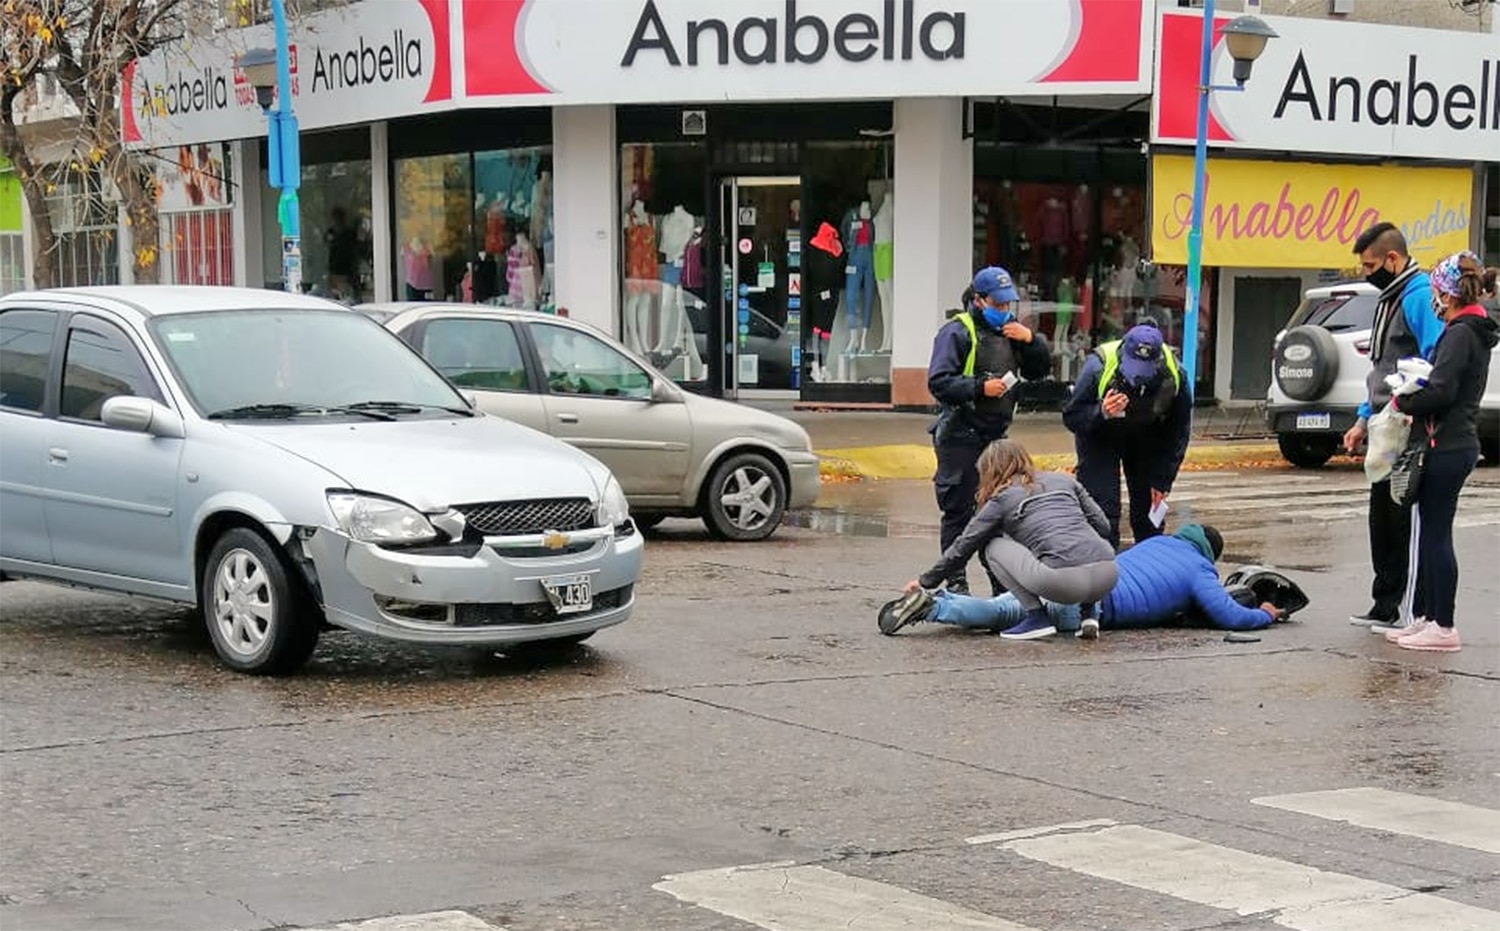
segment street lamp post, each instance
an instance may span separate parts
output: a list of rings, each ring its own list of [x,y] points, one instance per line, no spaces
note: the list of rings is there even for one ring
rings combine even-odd
[[[279,190],[278,219],[282,234],[282,276],[285,290],[295,293],[301,292],[300,212],[298,193],[300,183],[300,143],[297,119],[294,112],[290,72],[290,50],[284,0],[271,0],[275,38],[275,50],[257,49],[248,51],[238,58],[237,64],[256,93],[258,102],[266,113],[268,122],[268,176],[271,186]]]
[[[1213,91],[1243,91],[1254,62],[1263,51],[1268,40],[1278,36],[1264,21],[1254,16],[1241,16],[1228,23],[1222,31],[1227,49],[1234,62],[1233,75],[1236,83],[1232,85],[1211,85],[1211,63],[1214,40],[1214,0],[1205,0],[1200,55],[1191,223],[1188,240],[1183,345],[1183,366],[1190,389],[1196,385],[1203,215],[1206,182],[1207,130],[1210,95]]]

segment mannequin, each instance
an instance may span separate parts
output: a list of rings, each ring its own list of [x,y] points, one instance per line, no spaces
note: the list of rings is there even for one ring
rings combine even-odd
[[[550,172],[544,170],[539,173],[533,187],[530,208],[530,237],[534,243],[539,242],[545,243],[548,219],[550,214],[552,185]]]
[[[701,366],[686,310],[683,276],[686,249],[698,228],[695,218],[680,204],[661,219],[660,249],[666,261],[659,267],[662,286],[659,336],[655,352],[664,356],[685,355],[684,380],[694,380],[697,367]]]
[[[551,303],[554,290],[554,240],[553,217],[549,201],[549,207],[545,215],[543,234],[541,239],[543,270],[541,288],[541,300],[544,305]]]
[[[885,193],[880,205],[873,218],[874,236],[873,259],[873,272],[879,299],[881,319],[881,340],[879,349],[882,353],[891,351],[893,316],[894,218],[894,191],[893,182],[885,182]]]
[[[803,302],[808,311],[810,342],[806,352],[811,358],[809,377],[814,383],[821,383],[833,377],[826,367],[833,328],[840,303],[840,287],[843,281],[844,249],[837,232],[829,223],[823,222],[809,244],[804,257]]]
[[[509,303],[513,306],[532,308],[536,306],[540,280],[536,252],[527,234],[523,232],[518,232],[514,243],[507,254],[507,276]]]
[[[875,283],[873,257],[874,234],[869,200],[865,200],[844,216],[842,238],[849,253],[845,269],[845,307],[849,328],[849,337],[843,353],[850,354],[864,351],[875,295]]]
[[[433,286],[432,261],[432,253],[421,236],[414,236],[401,248],[401,259],[406,291],[406,299],[418,301],[431,299]]]
[[[1065,276],[1058,284],[1056,321],[1053,337],[1054,356],[1059,359],[1060,368],[1058,376],[1061,381],[1071,381],[1071,345],[1069,337],[1072,320],[1075,310],[1076,289],[1073,280]]]
[[[625,230],[626,301],[623,308],[622,337],[628,347],[643,354],[649,351],[650,329],[654,293],[659,290],[656,231],[642,201],[637,198],[626,215]]]
[[[496,257],[489,252],[481,250],[478,255],[478,261],[473,265],[472,284],[472,300],[477,303],[487,303],[499,295],[499,275]]]
[[[1070,208],[1070,222],[1073,239],[1069,257],[1069,276],[1079,279],[1084,275],[1090,235],[1093,224],[1093,203],[1091,191],[1087,184],[1079,184],[1075,190]]]

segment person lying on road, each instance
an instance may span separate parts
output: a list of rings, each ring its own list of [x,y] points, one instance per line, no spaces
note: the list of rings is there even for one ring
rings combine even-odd
[[[1099,630],[1155,627],[1170,624],[1184,613],[1195,612],[1217,627],[1232,630],[1258,630],[1284,618],[1284,613],[1268,601],[1254,608],[1240,603],[1220,582],[1215,563],[1223,551],[1222,535],[1212,527],[1188,523],[1169,536],[1156,536],[1135,545],[1117,556],[1118,580],[1098,607],[1097,620],[1074,604],[1048,603],[1049,625],[1090,639],[1098,636]],[[1008,594],[988,600],[939,592],[919,601],[899,622],[884,620],[891,611],[882,611],[881,633],[891,634],[910,623],[925,621],[992,630],[1010,627],[1024,615],[1019,601]]]

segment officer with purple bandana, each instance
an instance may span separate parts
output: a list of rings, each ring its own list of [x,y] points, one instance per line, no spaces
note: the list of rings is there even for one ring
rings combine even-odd
[[[1169,495],[1190,440],[1192,392],[1172,350],[1155,324],[1145,323],[1131,328],[1121,340],[1100,344],[1087,359],[1063,412],[1064,423],[1075,435],[1078,480],[1109,518],[1112,530],[1109,542],[1120,547],[1120,474],[1123,469],[1130,502],[1130,525],[1136,543],[1163,532],[1150,518],[1151,511]]]

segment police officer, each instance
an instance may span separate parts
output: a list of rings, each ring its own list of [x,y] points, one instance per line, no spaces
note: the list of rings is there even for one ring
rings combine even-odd
[[[1162,528],[1151,520],[1150,512],[1167,498],[1185,454],[1191,431],[1191,390],[1173,352],[1154,323],[1144,323],[1131,328],[1122,339],[1099,345],[1086,361],[1063,412],[1064,423],[1075,435],[1078,481],[1103,509],[1111,524],[1110,542],[1119,548],[1120,474],[1123,467],[1129,497],[1131,530],[1136,543],[1162,532]]]
[[[985,445],[1006,435],[1015,407],[1014,380],[1044,378],[1050,370],[1051,355],[1045,339],[1016,319],[1018,296],[1009,272],[1000,267],[986,267],[974,276],[972,288],[965,292],[965,304],[935,336],[928,373],[928,389],[940,405],[940,412],[931,429],[938,463],[934,480],[937,502],[942,514],[939,544],[944,551],[958,537],[975,512],[978,477],[976,462]],[[946,583],[949,592],[968,593],[966,574],[963,569]],[[991,578],[997,594],[1000,586]]]

